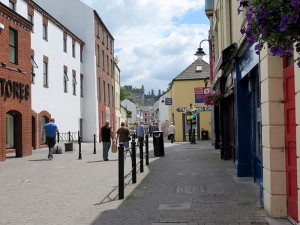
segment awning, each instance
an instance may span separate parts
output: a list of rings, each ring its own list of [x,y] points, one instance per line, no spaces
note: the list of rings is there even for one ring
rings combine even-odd
[[[231,60],[235,57],[237,50],[237,44],[235,43],[233,43],[230,45],[222,51],[221,56],[220,56],[217,64],[213,72],[213,76],[215,77],[220,69],[224,69],[226,67],[227,63],[231,62]]]

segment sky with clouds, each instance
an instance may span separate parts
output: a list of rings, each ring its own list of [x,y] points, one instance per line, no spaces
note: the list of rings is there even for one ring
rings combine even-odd
[[[80,0],[84,3],[96,10],[114,38],[115,55],[117,55],[120,61],[118,65],[121,71],[121,85],[131,85],[139,89],[143,84],[147,95],[153,89],[156,95],[159,90],[166,91],[170,82],[196,59],[194,54],[199,46],[200,41],[208,38],[209,21],[204,12],[205,0],[115,0],[111,1],[103,0]],[[208,42],[204,41],[201,46],[208,55]],[[208,56],[203,59],[208,62]]]

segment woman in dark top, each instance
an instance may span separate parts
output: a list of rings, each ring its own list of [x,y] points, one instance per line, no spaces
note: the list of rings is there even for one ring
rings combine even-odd
[[[118,142],[119,140],[119,143],[124,145],[125,148],[129,148],[129,142],[130,132],[128,128],[126,126],[125,128],[125,123],[123,122],[122,121],[121,126],[117,131],[117,137],[116,141]]]

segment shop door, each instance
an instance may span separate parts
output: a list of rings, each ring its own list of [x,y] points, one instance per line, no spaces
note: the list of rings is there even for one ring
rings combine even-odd
[[[284,62],[284,102],[285,124],[285,136],[286,168],[287,204],[288,214],[294,221],[298,222],[298,198],[297,177],[297,167],[296,144],[296,132],[295,109],[295,93],[294,70],[294,66],[293,62],[289,63],[290,60],[286,59]]]

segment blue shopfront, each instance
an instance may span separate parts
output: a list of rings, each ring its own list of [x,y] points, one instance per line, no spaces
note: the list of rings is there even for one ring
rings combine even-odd
[[[261,194],[261,204],[263,204],[262,197],[263,190],[262,183],[262,155],[261,132],[261,111],[260,86],[259,63],[259,55],[256,54],[255,49],[255,44],[251,46],[245,41],[240,47],[236,56],[235,90],[236,96],[235,100],[236,110],[236,117],[237,121],[236,144],[237,150],[236,155],[237,177],[253,177],[255,183],[256,183],[260,186]]]

